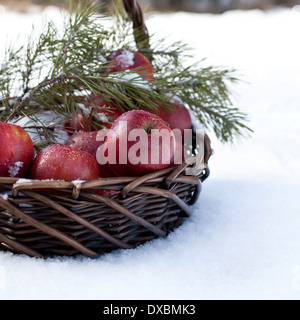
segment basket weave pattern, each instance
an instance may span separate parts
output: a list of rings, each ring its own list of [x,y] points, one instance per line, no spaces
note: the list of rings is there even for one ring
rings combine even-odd
[[[191,212],[190,206],[196,202],[201,190],[201,182],[207,178],[209,172],[207,167],[199,176],[184,176],[183,171],[189,164],[184,164],[176,169],[166,169],[138,178],[126,178],[102,179],[76,184],[67,182],[45,181],[37,181],[18,183],[16,178],[0,178],[0,185],[2,190],[11,191],[11,196],[6,200],[0,197],[0,207],[5,210],[0,210],[0,240],[3,249],[38,257],[48,257],[56,255],[74,255],[79,253],[94,258],[106,252],[121,248],[133,248],[149,240],[164,236],[181,224],[183,218],[189,216]],[[121,192],[109,197],[96,194],[92,192],[104,188],[108,190],[118,190]],[[57,194],[42,192],[45,188],[54,190],[62,194]],[[190,158],[193,164],[195,158]]]

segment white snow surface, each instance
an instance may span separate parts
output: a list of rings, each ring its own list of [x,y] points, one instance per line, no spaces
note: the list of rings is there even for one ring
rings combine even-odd
[[[228,12],[222,15],[177,13],[169,14],[153,14],[147,23],[151,33],[156,32],[161,36],[169,35],[172,40],[182,39],[195,49],[193,59],[198,60],[207,57],[206,63],[237,68],[245,81],[235,86],[236,104],[250,115],[250,125],[255,131],[251,139],[241,140],[233,146],[223,145],[209,132],[215,153],[210,162],[211,176],[204,184],[199,202],[194,206],[193,215],[182,226],[165,238],[152,241],[132,250],[120,250],[93,260],[86,258],[59,258],[43,260],[1,252],[0,257],[0,299],[214,299],[300,299],[300,203],[299,198],[300,180],[300,65],[299,61],[300,51],[299,33],[300,27],[300,13],[296,10],[280,9],[267,12],[255,11],[243,11]],[[2,8],[0,12],[1,39],[14,37],[21,32],[20,39],[31,30],[32,21],[41,22],[42,16],[39,12],[20,14],[6,11]],[[48,7],[45,12],[58,21],[59,15],[54,7]],[[0,50],[4,48],[4,41],[0,42]]]

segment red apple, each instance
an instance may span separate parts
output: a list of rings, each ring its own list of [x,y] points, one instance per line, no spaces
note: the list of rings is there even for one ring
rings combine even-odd
[[[80,131],[82,132],[74,133],[70,139],[66,144],[73,148],[75,148],[86,152],[92,155],[96,160],[96,154],[99,147],[104,143],[104,139],[99,139],[102,141],[97,141],[97,135],[99,138],[99,132],[97,131],[90,132],[86,132]],[[106,164],[104,165],[99,165],[99,178],[108,178],[116,176],[109,168]],[[120,193],[120,191],[111,190],[107,190],[87,190],[89,192],[105,196],[112,196],[116,195]]]
[[[75,132],[65,144],[73,148],[75,148],[86,152],[90,154],[91,154],[95,159],[97,150],[104,142],[100,141],[97,141],[97,136],[98,132],[97,131],[87,132],[81,131],[79,132]]]
[[[96,161],[96,154],[98,149],[104,142],[104,137],[100,142],[99,140],[101,139],[97,139],[97,135],[99,135],[98,131],[87,132],[79,131],[81,132],[74,133],[66,143],[66,145],[69,145],[70,147],[78,149],[88,153],[92,155],[95,159]],[[100,172],[99,177],[104,178],[114,177],[115,175],[109,168],[107,165],[100,165],[99,163],[99,168]]]
[[[108,61],[108,65],[105,71],[106,73],[119,72],[130,70],[135,70],[142,78],[142,79],[146,80],[150,82],[154,79],[153,73],[153,69],[150,62],[145,56],[138,52],[133,52],[126,50],[119,50],[114,52],[109,56]]]
[[[108,197],[111,197],[117,195],[121,193],[120,191],[112,190],[96,190],[98,191],[94,192],[93,193]],[[118,198],[119,200],[119,197]]]
[[[0,122],[0,176],[5,177],[25,177],[30,169],[34,156],[34,148],[33,143],[29,135],[24,129],[17,125]]]
[[[97,161],[91,155],[84,151],[60,144],[53,144],[41,150],[36,157],[33,163],[30,176],[31,179],[42,180],[62,180],[66,181],[85,180],[93,180],[99,178],[99,167]]]
[[[102,120],[102,122],[99,118],[98,124],[102,126],[107,128],[111,128],[112,124],[122,113],[114,104],[113,102],[107,102],[103,100],[103,98],[98,95],[94,93],[92,93],[88,99],[91,103],[93,107],[93,111],[94,113],[103,114],[106,119]]]
[[[110,128],[114,120],[118,118],[122,113],[116,107],[112,102],[108,103],[104,101],[101,97],[93,93],[88,97],[87,96],[86,101],[91,104],[92,112],[90,116],[85,115],[81,109],[78,109],[71,118],[65,123],[64,128],[68,133],[70,136],[75,132],[83,131],[88,132],[99,130],[101,127]],[[93,125],[93,121],[92,117],[94,117],[97,125]]]
[[[178,102],[169,104],[173,108],[167,111],[163,110],[160,110],[157,114],[165,121],[170,124],[170,128],[173,130],[174,129],[179,129],[182,133],[182,137],[184,137],[184,130],[187,129],[192,129],[192,122],[191,117],[189,111],[182,103]]]
[[[100,161],[106,160],[109,167],[117,176],[140,176],[148,173],[166,168],[170,165],[174,156],[174,136],[169,126],[158,116],[149,112],[141,110],[132,110],[121,115],[114,123],[108,134],[102,149],[98,151],[97,158],[104,156]],[[115,158],[111,154],[115,153]]]
[[[73,115],[71,119],[70,119],[65,123],[64,128],[67,132],[70,136],[71,135],[75,132],[84,131],[89,132],[96,129],[92,127],[92,123],[91,118],[85,115],[81,109],[78,109]]]

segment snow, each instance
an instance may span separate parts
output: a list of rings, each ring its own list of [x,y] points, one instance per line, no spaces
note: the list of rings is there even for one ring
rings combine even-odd
[[[126,68],[134,65],[134,53],[127,50],[125,50],[120,53],[122,54],[117,55],[116,58],[115,58],[118,63],[119,66],[122,67]]]
[[[97,117],[95,118],[101,122],[105,123],[109,122],[109,119],[105,113],[102,113],[98,112],[93,116]],[[105,105],[102,107],[106,108],[107,106]]]
[[[26,183],[32,182],[35,181],[31,179],[21,178],[16,181],[17,184]]]
[[[129,70],[127,70],[119,74],[115,74],[113,73],[108,76],[110,77],[108,78],[121,80],[125,82],[129,82],[135,85],[144,89],[150,89],[151,87],[148,81],[143,79],[140,75],[136,73]]]
[[[152,241],[133,250],[120,250],[93,260],[86,258],[59,258],[42,260],[0,252],[0,298],[5,299],[212,299],[300,299],[300,204],[299,200],[300,156],[299,122],[300,112],[299,104],[300,98],[300,44],[297,39],[300,26],[300,14],[299,10],[279,9],[264,13],[258,10],[228,12],[220,16],[182,13],[166,14],[154,14],[147,22],[149,30],[163,36],[168,34],[170,40],[182,39],[196,49],[192,59],[197,60],[207,57],[205,63],[230,66],[238,69],[244,81],[235,87],[236,104],[249,114],[251,120],[249,124],[255,131],[252,138],[239,141],[233,146],[220,144],[209,131],[215,153],[210,162],[211,176],[204,184],[200,200],[194,207],[193,215],[178,229],[165,238]],[[36,13],[22,15],[0,11],[0,30],[10,30],[13,36],[18,32],[30,30],[32,21],[40,21],[41,17]],[[46,9],[56,18],[56,10]]]
[[[16,176],[19,172],[22,167],[23,167],[24,163],[20,161],[18,161],[13,164],[13,165],[9,167],[8,173],[10,174],[10,177],[16,177]]]
[[[2,199],[7,200],[8,200],[8,193],[1,193],[0,196]]]
[[[87,181],[83,180],[78,179],[71,182],[77,187],[81,185],[83,183]]]

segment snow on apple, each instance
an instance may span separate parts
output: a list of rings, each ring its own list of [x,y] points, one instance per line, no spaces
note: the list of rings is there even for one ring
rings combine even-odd
[[[120,67],[125,68],[126,68],[130,67],[134,65],[134,57],[135,57],[134,53],[127,50],[125,50],[120,53],[121,54],[114,53],[111,58],[115,58],[115,59]]]
[[[105,101],[101,96],[94,93],[91,93],[89,97],[87,99],[90,103],[93,111],[93,115],[97,118],[99,117],[99,121],[98,122],[99,126],[103,126],[107,128],[110,128],[114,120],[119,117],[122,113],[116,106],[114,102],[112,101]]]
[[[152,65],[149,61],[144,55],[139,52],[130,52],[126,50],[119,50],[112,53],[108,58],[108,66],[104,71],[109,74],[115,72],[122,72],[130,70],[133,70],[141,76],[145,80],[152,82],[154,78]]]
[[[82,106],[76,110],[72,117],[65,122],[64,129],[68,134],[69,136],[76,132],[84,131],[89,132],[97,130],[102,127],[110,128],[114,120],[121,115],[121,110],[120,112],[113,102],[104,101],[102,97],[92,92],[90,95],[86,97],[86,102],[90,105],[88,109]],[[95,121],[95,125],[93,122],[93,117]]]
[[[18,174],[20,170],[23,166],[24,165],[23,162],[19,161],[18,161],[13,164],[14,165],[9,166],[9,170],[8,171],[10,175],[10,177],[16,177]]]

